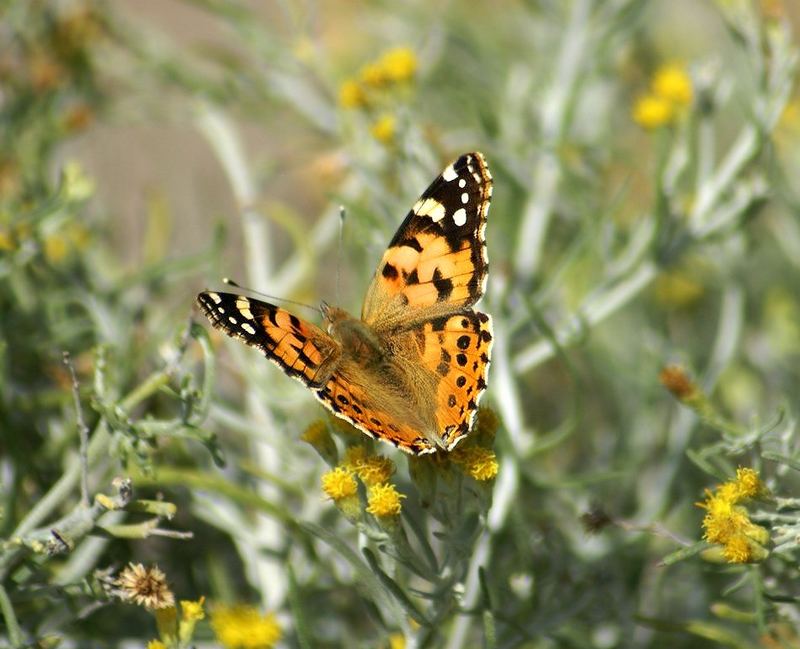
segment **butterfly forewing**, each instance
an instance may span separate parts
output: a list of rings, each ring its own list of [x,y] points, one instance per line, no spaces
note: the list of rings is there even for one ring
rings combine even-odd
[[[261,350],[267,358],[273,361],[289,375],[312,387],[323,385],[329,378],[332,366],[340,354],[340,344],[315,325],[306,321],[275,305],[239,295],[229,293],[203,292],[198,295],[198,304],[214,326],[230,336],[240,338],[247,344]]]
[[[491,177],[482,154],[476,152],[463,155],[445,169],[423,193],[406,217],[383,256],[367,293],[362,311],[363,320],[379,329],[391,329],[407,321],[415,321],[421,310],[427,309],[439,314],[473,305],[483,295],[488,268],[484,232],[492,188]]]

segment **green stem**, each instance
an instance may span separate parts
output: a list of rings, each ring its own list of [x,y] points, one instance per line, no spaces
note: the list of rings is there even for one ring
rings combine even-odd
[[[9,597],[4,587],[0,583],[0,607],[6,626],[10,643],[12,647],[16,648],[24,646],[22,631],[19,625]]]

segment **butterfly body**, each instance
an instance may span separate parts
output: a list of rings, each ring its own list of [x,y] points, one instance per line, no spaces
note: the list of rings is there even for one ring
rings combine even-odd
[[[289,375],[303,382],[328,409],[364,432],[414,454],[452,449],[469,431],[479,398],[485,389],[492,339],[490,317],[471,308],[484,292],[488,265],[483,237],[491,192],[491,178],[481,153],[465,154],[443,171],[414,205],[384,254],[365,297],[360,319],[339,308],[323,304],[324,330],[277,306],[233,293],[203,292],[197,301],[214,326],[258,348]]]

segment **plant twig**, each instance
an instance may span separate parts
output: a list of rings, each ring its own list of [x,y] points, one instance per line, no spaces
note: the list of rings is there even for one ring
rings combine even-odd
[[[70,355],[68,351],[63,351],[63,362],[70,372],[73,397],[75,406],[78,431],[80,443],[79,449],[80,467],[81,504],[85,507],[89,507],[88,471],[89,471],[88,457],[89,429],[85,422],[81,405],[79,391],[79,385],[73,364]]]

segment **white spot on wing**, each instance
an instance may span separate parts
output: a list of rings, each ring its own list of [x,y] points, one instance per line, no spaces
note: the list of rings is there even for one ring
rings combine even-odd
[[[249,324],[248,323],[244,323],[241,325],[243,330],[252,335],[256,335],[256,329]]]
[[[418,201],[413,208],[414,213],[419,216],[427,216],[435,222],[439,221],[445,216],[446,212],[444,205],[438,201],[432,198],[426,198],[426,199]]]
[[[462,226],[466,223],[467,217],[466,212],[464,208],[461,208],[453,213],[453,220],[457,226]]]
[[[231,316],[228,319],[231,324],[237,324],[237,319]]]
[[[211,292],[211,293],[206,294],[216,303],[214,304],[218,304],[222,302],[222,298],[216,293]]]
[[[461,200],[463,204],[467,204],[469,201],[469,195],[467,192],[463,192],[461,196]]]
[[[466,179],[462,178],[459,181],[459,187],[463,189],[466,185]]]
[[[449,182],[454,180],[458,177],[457,173],[454,169],[453,165],[451,163],[442,173],[442,177],[445,181]]]

